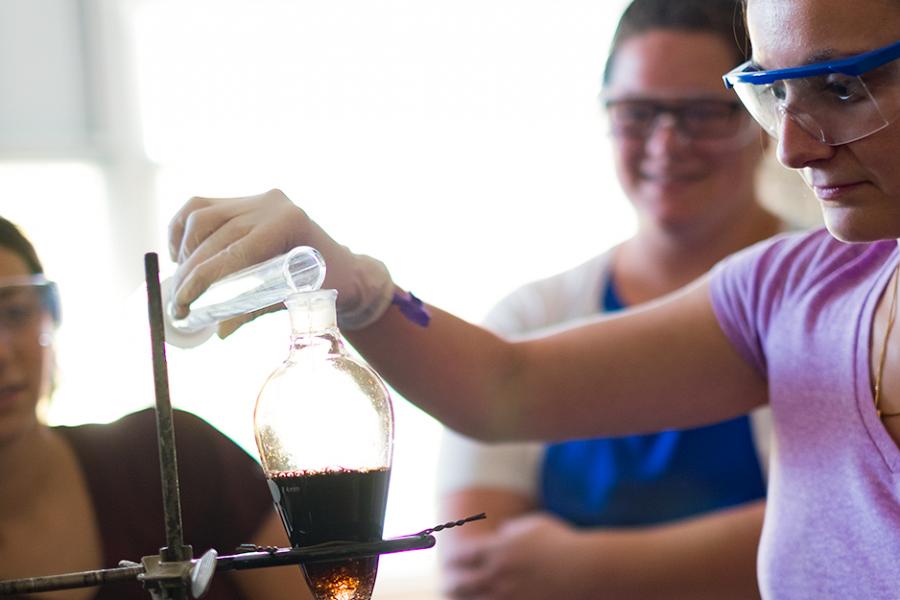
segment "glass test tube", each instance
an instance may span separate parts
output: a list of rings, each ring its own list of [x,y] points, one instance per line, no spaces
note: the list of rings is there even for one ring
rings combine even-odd
[[[174,345],[186,348],[201,344],[213,334],[219,322],[281,302],[294,293],[319,290],[325,277],[325,263],[320,253],[312,247],[298,246],[286,253],[234,273],[214,283],[191,304],[189,314],[183,319],[174,318],[169,281],[164,282],[165,308],[166,340]]]

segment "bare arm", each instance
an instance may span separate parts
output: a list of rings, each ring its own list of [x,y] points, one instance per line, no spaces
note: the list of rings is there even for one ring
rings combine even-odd
[[[756,574],[756,558],[766,502],[761,500],[737,507],[662,526],[636,530],[597,531],[585,534],[584,544],[577,551],[585,565],[594,563],[594,558],[608,563],[609,576],[604,587],[613,597],[651,599],[656,598],[735,599],[759,597]]]
[[[528,600],[555,597],[589,600],[599,597],[651,600],[655,598],[735,599],[760,597],[756,582],[756,553],[764,511],[763,501],[666,525],[642,528],[577,530],[553,516],[525,510],[522,496],[501,490],[473,489],[450,494],[445,500],[446,514],[473,512],[479,506],[493,516],[478,530],[461,528],[445,541],[446,548],[442,549],[443,589],[449,598],[479,598],[485,600]]]
[[[455,429],[475,437],[496,440],[516,438],[553,440],[566,438],[613,435],[694,426],[723,420],[747,412],[766,401],[766,381],[737,354],[720,328],[711,307],[706,279],[684,290],[616,316],[602,317],[555,334],[512,343],[434,308],[432,323],[425,329],[410,323],[393,307],[376,323],[347,337],[404,396]]]

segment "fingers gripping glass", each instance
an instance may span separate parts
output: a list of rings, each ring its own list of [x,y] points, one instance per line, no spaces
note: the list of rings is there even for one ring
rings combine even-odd
[[[58,295],[56,284],[40,275],[30,276],[0,278],[0,330],[12,333],[19,333],[39,328],[45,314],[49,313],[54,323],[58,323],[60,318]]]
[[[696,140],[719,140],[733,137],[745,128],[747,120],[739,102],[734,101],[707,99],[696,99],[667,102],[649,99],[631,98],[627,99],[611,99],[604,101],[613,136],[629,139],[646,139],[652,135],[659,122],[660,116],[669,115],[679,132],[688,138]]]
[[[769,134],[776,137],[785,117],[789,118],[810,135],[823,143],[834,146],[859,140],[885,128],[900,116],[900,63],[895,62],[900,55],[900,41],[888,46],[847,58],[797,67],[764,71],[751,62],[744,63],[723,77],[727,87],[733,88],[750,113]]]

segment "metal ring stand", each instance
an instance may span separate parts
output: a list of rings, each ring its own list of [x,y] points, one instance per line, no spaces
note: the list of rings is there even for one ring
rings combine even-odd
[[[363,558],[377,555],[429,548],[435,545],[434,535],[415,535],[372,542],[335,542],[301,548],[279,548],[217,557],[216,550],[209,550],[201,558],[165,563],[156,555],[142,558],[142,564],[124,562],[123,566],[116,568],[4,581],[0,581],[0,596],[6,596],[95,586],[123,582],[141,582],[155,599],[200,598],[207,590],[214,574],[220,572],[303,564],[309,562]]]
[[[207,591],[215,573],[233,570],[253,569],[332,560],[345,560],[429,548],[435,546],[434,532],[484,518],[484,513],[439,526],[408,536],[369,542],[354,542],[338,541],[300,548],[265,548],[251,547],[249,552],[220,556],[213,548],[197,559],[192,558],[192,547],[183,543],[181,513],[174,434],[165,354],[162,309],[157,254],[148,252],[145,256],[145,266],[156,400],[157,427],[167,546],[160,548],[160,554],[143,557],[141,563],[121,560],[120,567],[30,578],[0,581],[0,597],[66,589],[90,587],[119,582],[141,582],[154,600],[184,600],[201,597]]]

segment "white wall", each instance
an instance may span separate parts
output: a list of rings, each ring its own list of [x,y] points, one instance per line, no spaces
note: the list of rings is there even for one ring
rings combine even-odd
[[[80,28],[72,26],[80,19],[81,3],[68,0],[4,0],[0,5],[0,82],[4,83],[0,101],[0,153],[18,155],[31,152],[82,153],[88,148],[91,133],[86,86],[87,76]]]

